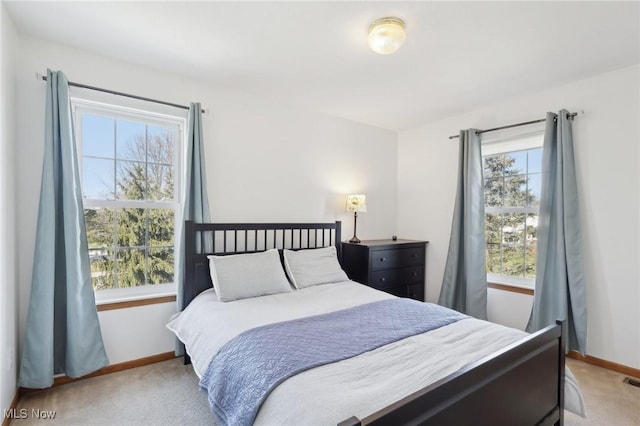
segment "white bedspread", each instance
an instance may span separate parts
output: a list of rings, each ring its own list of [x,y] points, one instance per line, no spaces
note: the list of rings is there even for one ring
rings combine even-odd
[[[429,332],[408,338],[349,359],[315,368],[291,377],[274,389],[261,408],[254,424],[275,425],[300,424],[300,419],[313,419],[313,425],[335,424],[353,415],[362,418],[453,372],[526,336],[526,332],[471,318],[462,320]],[[395,296],[352,282],[315,286],[286,293],[239,300],[231,302],[219,302],[212,290],[205,291],[167,325],[184,343],[196,373],[200,378],[213,357],[226,342],[246,330],[266,324],[334,311]],[[568,372],[566,391],[566,408],[583,415],[582,399],[572,375]]]

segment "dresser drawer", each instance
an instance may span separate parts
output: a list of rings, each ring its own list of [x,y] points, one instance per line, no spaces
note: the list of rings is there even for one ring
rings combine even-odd
[[[409,248],[371,251],[371,270],[378,270],[392,268],[401,268],[411,266],[423,265],[425,260],[425,254],[424,247],[419,247],[415,248]]]
[[[407,286],[407,289],[408,293],[406,297],[408,297],[412,299],[423,301],[425,300],[424,295],[424,283],[422,282],[423,283],[412,284]]]
[[[407,291],[407,287],[405,286],[397,286],[399,287],[395,287],[384,289],[384,291],[395,296],[400,297],[408,297]]]
[[[386,289],[399,286],[405,286],[412,283],[419,282],[423,282],[423,267],[420,266],[415,267],[374,271],[371,274],[371,278],[369,284],[373,287],[379,289]]]

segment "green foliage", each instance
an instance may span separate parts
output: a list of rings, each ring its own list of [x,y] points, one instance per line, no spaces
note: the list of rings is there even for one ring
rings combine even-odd
[[[92,275],[94,289],[133,287],[142,285],[168,283],[174,280],[174,211],[170,209],[145,207],[136,208],[105,208],[85,209]],[[174,146],[172,133],[161,133],[151,136],[148,141],[143,135],[139,135],[128,142],[126,158],[133,161],[118,161],[117,199],[144,201],[172,201],[174,188],[173,167],[173,154]]]

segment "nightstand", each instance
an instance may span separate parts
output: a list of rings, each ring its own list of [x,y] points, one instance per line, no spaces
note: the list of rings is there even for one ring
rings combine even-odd
[[[342,256],[341,260],[342,266],[350,279],[397,296],[424,301],[424,291],[426,267],[426,241],[402,240],[367,240],[358,244],[346,242],[341,243]]]

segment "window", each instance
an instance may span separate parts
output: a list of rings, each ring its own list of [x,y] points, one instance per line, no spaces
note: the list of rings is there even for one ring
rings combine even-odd
[[[542,150],[542,134],[533,137],[496,144],[488,149],[484,149],[483,163],[485,209],[485,230],[487,249],[486,255],[488,280],[492,282],[521,285],[533,288],[536,271],[536,252],[538,217],[541,182]]]
[[[74,100],[75,121],[91,270],[91,278],[97,300],[174,291],[175,257],[175,230],[181,213],[179,191],[179,160],[183,137],[184,119],[111,106],[91,104]]]

